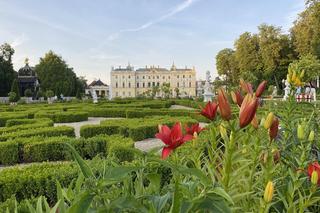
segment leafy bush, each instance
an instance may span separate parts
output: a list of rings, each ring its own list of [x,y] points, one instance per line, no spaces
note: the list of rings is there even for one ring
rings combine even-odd
[[[56,123],[62,123],[77,122],[84,121],[88,120],[88,113],[86,112],[82,112],[70,111],[54,112],[56,111],[51,112],[45,111],[47,112],[39,112],[35,114],[35,118],[49,118],[55,122]]]
[[[86,125],[81,127],[80,134],[83,137],[87,138],[92,137],[96,135],[104,134],[108,135],[119,134],[124,136],[129,137],[135,141],[142,140],[146,138],[152,138],[157,133],[158,129],[158,124],[165,124],[170,126],[179,121],[185,124],[197,123],[196,120],[186,117],[160,117],[154,116],[156,117],[149,117],[138,119],[131,119],[109,120],[102,121],[100,125]]]
[[[9,139],[21,137],[41,136],[51,137],[54,136],[66,136],[73,137],[75,136],[74,129],[73,127],[64,126],[61,126],[57,127],[45,127],[32,129],[26,130],[22,130],[17,132],[13,132],[7,133],[0,135],[0,141],[5,141]]]
[[[53,125],[53,124],[52,120],[45,118],[41,119],[11,119],[6,121],[6,127],[9,127],[19,125],[30,124],[34,124],[39,123],[46,122],[50,123],[51,121],[52,125]]]

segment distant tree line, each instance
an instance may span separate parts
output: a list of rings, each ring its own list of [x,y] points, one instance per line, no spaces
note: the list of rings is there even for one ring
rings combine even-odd
[[[61,93],[65,96],[79,96],[84,93],[86,85],[86,80],[82,77],[78,77],[73,70],[62,58],[51,50],[41,58],[39,62],[35,67],[35,72],[36,72],[40,82],[40,90],[38,96],[45,96],[46,91],[52,91],[55,95],[59,96]],[[8,44],[6,43],[0,46],[0,97],[4,96],[8,96],[9,92],[19,93],[19,90],[17,90],[17,72],[14,70],[12,62],[12,57],[14,53],[14,49]],[[24,95],[29,97],[30,95],[28,90],[27,94],[16,94],[17,98]]]
[[[275,85],[281,88],[281,81],[286,78],[287,72],[290,65],[306,71],[305,81],[315,80],[320,73],[320,0],[308,0],[306,3],[306,8],[298,17],[293,24],[289,34],[283,34],[280,27],[265,24],[261,24],[258,28],[258,33],[243,32],[235,42],[233,49],[227,48],[220,51],[216,57],[216,67],[219,75],[225,76],[225,84],[231,87],[236,86],[242,77],[256,85],[263,79],[268,80],[269,85]]]

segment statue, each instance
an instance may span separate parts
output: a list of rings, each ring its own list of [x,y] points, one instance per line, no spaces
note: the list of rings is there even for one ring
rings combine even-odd
[[[204,92],[203,97],[204,95],[204,102],[212,101],[212,99],[214,95],[211,90],[210,80],[211,81],[210,71],[207,71],[206,74],[206,79],[204,87]]]
[[[98,98],[96,93],[95,90],[92,89],[91,91],[93,102],[94,104],[98,103]]]
[[[286,87],[284,89],[285,93],[283,99],[284,101],[287,100],[290,94],[291,88],[290,89],[290,84],[286,79],[285,81],[285,85]]]

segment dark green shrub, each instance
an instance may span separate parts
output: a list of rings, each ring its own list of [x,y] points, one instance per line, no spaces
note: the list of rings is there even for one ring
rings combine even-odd
[[[17,142],[13,141],[8,141],[10,142],[1,142],[0,145],[0,166],[1,164],[3,165],[14,164],[19,162],[19,145]]]
[[[21,137],[41,136],[51,137],[54,136],[66,136],[73,137],[75,136],[74,129],[73,127],[63,126],[59,126],[57,127],[45,127],[33,129],[26,130],[22,130],[17,132],[12,132],[0,135],[0,141],[5,141],[9,139]]]
[[[27,113],[10,113],[6,112],[8,113],[0,113],[0,127],[2,127],[6,125],[6,121],[11,119],[15,119],[28,118],[29,116],[29,114]]]
[[[88,120],[88,113],[86,112],[67,111],[62,111],[54,112],[56,111],[51,112],[45,111],[47,112],[39,112],[35,114],[35,118],[49,118],[55,122],[56,123],[62,123],[77,122],[84,121]]]

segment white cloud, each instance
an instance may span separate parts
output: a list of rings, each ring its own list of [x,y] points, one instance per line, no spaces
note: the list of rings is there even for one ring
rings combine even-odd
[[[28,38],[24,33],[15,38],[13,40],[10,44],[13,48],[15,48],[21,45],[27,41],[28,39]]]
[[[123,29],[117,32],[112,34],[107,37],[107,40],[110,41],[117,39],[122,33],[129,32],[137,32],[148,28],[167,19],[184,10],[190,7],[194,2],[199,1],[197,0],[185,0],[185,1],[175,7],[171,8],[167,13],[155,19],[150,20],[143,24],[137,27],[133,28],[131,28]]]

